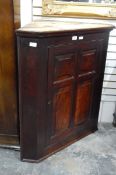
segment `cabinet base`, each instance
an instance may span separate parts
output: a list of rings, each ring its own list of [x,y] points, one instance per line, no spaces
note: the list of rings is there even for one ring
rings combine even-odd
[[[1,147],[3,145],[11,145],[9,146],[13,145],[12,146],[16,145],[14,146],[19,146],[19,136],[17,135],[0,135],[0,143]]]
[[[55,153],[56,153],[61,150],[67,147],[68,146],[69,146],[79,140],[89,135],[90,134],[91,134],[98,130],[97,126],[96,128],[95,128],[91,130],[86,131],[77,136],[78,135],[73,135],[73,136],[69,138],[64,140],[62,143],[56,144],[52,146],[51,146],[44,151],[44,153],[41,158],[40,158],[36,160],[21,158],[21,161],[26,162],[34,163],[38,163],[42,161]]]

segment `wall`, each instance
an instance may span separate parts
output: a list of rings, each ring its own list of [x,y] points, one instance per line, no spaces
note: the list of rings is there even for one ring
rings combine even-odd
[[[41,16],[42,12],[42,0],[37,1],[39,0],[33,0],[33,18],[35,21],[35,19],[39,17],[37,16]]]
[[[114,29],[110,34],[108,49],[107,56],[105,72],[104,77],[103,88],[102,92],[101,103],[99,117],[99,121],[102,122],[112,122],[113,120],[113,114],[115,110],[116,98],[116,29]],[[37,20],[41,15],[42,7],[42,0],[41,1],[35,0],[33,0],[33,20]],[[114,24],[116,27],[116,20],[109,20],[111,21],[105,20],[90,20],[85,19],[84,21],[89,21],[95,23],[93,22],[109,23]],[[81,21],[83,20],[81,18],[80,21]],[[67,20],[66,17],[65,20]],[[79,21],[79,19],[77,20]]]
[[[105,69],[104,80],[102,92],[101,103],[101,108],[99,118],[100,121],[104,121],[111,122],[113,121],[113,114],[115,110],[116,100],[116,29],[114,29],[110,34],[108,49],[107,56],[106,65]],[[116,27],[116,20],[112,21],[107,21],[110,23],[114,24]]]
[[[28,2],[27,4],[27,0],[20,0],[21,10],[20,9],[21,19],[21,26],[23,26],[28,23],[32,21],[32,3],[33,1],[32,0],[28,0]],[[39,0],[38,1],[39,3]]]

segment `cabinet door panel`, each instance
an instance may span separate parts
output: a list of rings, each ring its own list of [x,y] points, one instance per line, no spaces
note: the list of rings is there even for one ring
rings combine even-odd
[[[79,65],[80,69],[80,73],[84,73],[94,71],[92,70],[96,70],[96,49],[93,50],[85,51],[82,52],[82,53],[80,61],[80,67]]]
[[[82,41],[79,45],[80,50],[79,48],[78,60],[77,81],[77,85],[75,94],[76,98],[75,105],[75,115],[74,121],[75,125],[81,124],[82,123],[88,121],[89,118],[91,114],[91,109],[92,105],[93,95],[92,95],[94,90],[93,87],[94,87],[93,85],[98,71],[99,63],[99,56],[98,58],[99,52],[98,44],[96,41],[88,42]]]
[[[71,77],[73,74],[74,76],[74,54],[63,54],[65,55],[56,56],[55,58],[54,73],[54,80],[56,81]]]
[[[79,83],[76,93],[76,104],[75,113],[75,117],[74,121],[75,125],[82,123],[88,120],[88,119],[90,112],[91,105],[92,93],[92,81],[88,80],[89,81],[86,81]]]
[[[50,128],[48,125],[48,131],[50,131],[49,137],[52,139],[52,138],[56,139],[60,134],[60,136],[67,132],[69,130],[71,121],[72,119],[72,108],[73,104],[72,104],[74,84],[75,70],[75,63],[76,53],[75,49],[72,46],[68,47],[70,46],[62,45],[64,46],[53,47],[49,49],[49,54],[48,71],[49,69],[48,78],[48,111],[50,118],[49,117],[49,122]],[[50,105],[49,103],[50,100]]]
[[[72,89],[69,85],[69,87],[62,87],[58,89],[56,89],[54,90],[53,101],[53,110],[52,108],[53,114],[53,118],[52,118],[54,123],[53,128],[54,128],[53,135],[56,135],[64,131],[69,128],[70,122],[71,107],[72,95]]]
[[[94,41],[95,42],[89,42],[91,43],[85,42],[84,41],[82,45],[82,42],[79,47],[80,47],[79,51],[78,68],[79,68],[78,72],[80,76],[83,75],[81,76],[85,75],[83,76],[90,74],[94,74],[98,72],[99,64],[99,50],[98,46],[99,48],[98,42]]]

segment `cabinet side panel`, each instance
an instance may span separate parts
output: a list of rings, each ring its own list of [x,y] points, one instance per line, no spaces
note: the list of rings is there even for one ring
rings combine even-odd
[[[45,68],[45,64],[44,59],[41,59],[44,55],[41,41],[36,39],[30,38],[19,38],[18,43],[19,41],[19,88],[20,106],[19,104],[20,110],[20,114],[21,136],[21,157],[24,161],[25,159],[36,160],[42,153],[42,151],[44,147],[45,142],[45,123],[44,119],[46,116],[45,111],[46,113],[45,105],[46,101],[45,98],[46,94],[45,83],[47,82],[44,69]],[[35,43],[36,47],[33,47],[33,43]],[[40,46],[40,42],[41,44],[41,49]]]

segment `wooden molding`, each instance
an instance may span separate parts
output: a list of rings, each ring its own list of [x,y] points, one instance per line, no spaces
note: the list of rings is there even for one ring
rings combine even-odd
[[[67,2],[52,0],[43,0],[43,4],[42,5],[43,9],[42,12],[43,16],[59,16],[76,17],[88,17],[110,19],[116,19],[116,4],[96,3],[89,3],[71,2]]]

